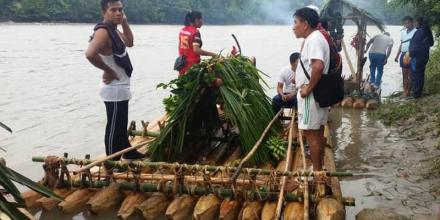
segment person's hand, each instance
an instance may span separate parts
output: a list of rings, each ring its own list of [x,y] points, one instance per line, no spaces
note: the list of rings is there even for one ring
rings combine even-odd
[[[387,63],[387,59],[384,60],[384,65],[388,64]]]
[[[119,80],[119,79],[116,74],[116,73],[112,71],[113,72],[109,72],[105,71],[103,74],[102,79],[103,77],[103,81],[105,84],[109,84],[114,80]]]
[[[300,89],[300,93],[301,97],[304,97],[302,98],[309,96],[311,92],[308,86],[309,85],[303,85]]]
[[[398,57],[396,57],[395,60],[396,63],[400,62],[398,61]]]

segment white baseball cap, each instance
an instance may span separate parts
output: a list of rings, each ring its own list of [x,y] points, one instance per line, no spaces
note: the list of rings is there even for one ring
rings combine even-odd
[[[314,5],[307,5],[309,6],[305,6],[307,7],[311,9],[312,9],[317,12],[318,16],[320,16],[320,10],[318,6]]]

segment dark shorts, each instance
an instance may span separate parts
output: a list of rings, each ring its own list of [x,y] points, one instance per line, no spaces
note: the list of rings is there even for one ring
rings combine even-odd
[[[400,56],[399,63],[400,63],[400,67],[403,68],[411,68],[411,67],[410,63],[409,65],[404,65],[403,63],[403,59],[407,52],[402,52]]]

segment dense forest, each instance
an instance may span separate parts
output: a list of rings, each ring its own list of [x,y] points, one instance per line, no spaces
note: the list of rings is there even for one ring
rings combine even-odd
[[[204,13],[205,22],[209,24],[285,24],[290,22],[292,14],[295,9],[311,4],[315,4],[322,7],[326,0],[220,0],[123,0],[126,7],[125,11],[131,22],[152,24],[150,23],[172,24],[181,23],[185,12],[189,10],[199,10]],[[100,20],[99,0],[0,0],[0,18],[5,21],[10,20],[18,22],[95,22]],[[350,0],[357,5],[367,10],[380,19],[389,24],[395,24],[399,23],[402,16],[409,12],[409,6],[404,7],[393,5],[387,0]]]

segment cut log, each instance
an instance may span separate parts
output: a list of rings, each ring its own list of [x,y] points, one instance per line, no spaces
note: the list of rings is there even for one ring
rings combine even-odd
[[[168,220],[182,220],[191,219],[192,214],[197,201],[196,198],[194,198],[188,195],[182,195],[173,200],[166,210],[166,216]]]
[[[58,208],[62,211],[66,213],[71,213],[76,211],[79,210],[85,206],[87,202],[95,193],[94,191],[87,189],[79,189],[74,192],[65,198],[65,201],[61,202],[58,206]]]
[[[90,211],[92,213],[97,214],[102,213],[109,210],[119,204],[122,200],[122,194],[119,190],[117,184],[112,183],[110,186],[99,191],[87,202],[87,207]]]
[[[220,209],[221,201],[218,197],[212,194],[210,194],[206,196],[202,196],[197,203],[194,210],[193,217],[194,220],[209,220],[218,218]]]
[[[263,204],[260,202],[246,202],[239,216],[239,220],[260,220],[261,210],[262,212]]]
[[[21,194],[22,198],[24,199],[26,207],[31,208],[37,205],[39,203],[36,201],[43,197],[42,195],[34,191],[30,190],[29,190],[22,193]]]
[[[118,212],[117,216],[122,219],[124,220],[129,218],[132,215],[136,208],[137,207],[144,201],[148,198],[147,194],[138,192],[130,192],[126,197],[123,202]]]
[[[269,202],[269,201],[264,204],[261,215],[261,220],[274,220],[276,213],[277,206],[277,202]]]
[[[358,98],[354,101],[353,106],[353,108],[358,109],[364,109],[365,107],[365,100],[362,98]]]
[[[61,201],[51,198],[44,197],[39,199],[38,198],[37,202],[41,208],[42,207],[45,210],[49,211],[56,207]],[[60,196],[65,198],[66,197],[73,193],[75,191],[72,189],[56,189],[55,188],[54,193]]]
[[[354,99],[351,97],[347,97],[341,102],[341,106],[345,108],[351,108],[353,107]]]
[[[378,101],[374,99],[371,99],[367,101],[366,106],[367,109],[372,110],[376,109],[380,106],[379,105]]]
[[[138,206],[138,210],[142,213],[142,215],[145,219],[150,220],[165,219],[165,213],[170,203],[170,201],[167,196],[162,193],[153,193],[151,197],[146,200]]]
[[[284,220],[303,220],[304,218],[304,206],[302,203],[296,202],[290,202],[285,206],[284,213]]]
[[[345,209],[343,205],[338,201],[334,199],[330,198],[323,198],[319,203],[316,209],[316,219],[319,220],[344,220],[345,218]]]
[[[237,219],[239,214],[242,207],[241,203],[237,201],[228,199],[227,199],[223,201],[220,207],[220,212],[219,219],[222,220],[235,220]]]

